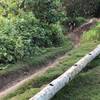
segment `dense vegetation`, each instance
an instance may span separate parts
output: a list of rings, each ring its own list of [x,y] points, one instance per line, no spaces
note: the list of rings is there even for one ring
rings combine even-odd
[[[58,56],[63,54],[67,52],[72,49],[73,45],[72,41],[67,37],[66,33],[71,31],[82,24],[87,21],[87,19],[95,17],[100,17],[100,0],[0,0],[0,75],[1,81],[5,79],[6,80],[5,76],[6,77],[12,76],[17,76],[11,79],[15,79],[15,80],[21,76],[24,76],[25,72],[28,73],[33,67],[33,69],[39,66],[39,68],[46,64],[51,60],[56,59]],[[69,52],[66,58],[62,61],[60,63],[57,67],[53,68],[51,68],[46,72],[39,77],[34,78],[36,79],[31,80],[13,93],[6,97],[5,100],[26,100],[28,99],[42,89],[40,88],[60,75],[82,57],[87,53],[93,49],[96,45],[100,43],[100,22],[98,22],[95,27],[88,31],[89,32],[84,32],[79,48],[76,48]],[[62,96],[65,100],[67,99],[76,100],[72,98],[78,94],[79,96],[75,99],[78,100],[79,99],[83,100],[82,98],[91,100],[92,99],[85,94],[82,95],[80,91],[75,91],[78,85],[82,84],[78,81],[82,81],[80,77],[85,79],[85,80],[81,86],[82,90],[83,88],[84,90],[83,85],[88,82],[90,86],[93,84],[89,82],[92,80],[94,86],[96,77],[97,81],[96,82],[100,81],[98,72],[94,72],[96,69],[94,69],[90,72],[84,72],[68,86],[66,87],[71,91],[66,91],[67,89],[66,88],[62,90],[52,99],[57,100],[62,100]],[[95,67],[98,66],[100,66],[99,62],[99,58],[92,63]],[[96,90],[92,93],[88,92],[91,95],[99,93],[99,89]],[[87,92],[90,87],[88,86],[87,85]],[[91,78],[89,77],[90,75],[95,77]],[[87,66],[93,67],[91,64]],[[99,67],[97,69],[99,72],[100,68]],[[65,92],[69,94],[66,96]],[[88,77],[87,81],[85,77]],[[96,98],[99,98],[99,94]],[[79,83],[80,84],[76,85],[76,83]],[[98,88],[99,87],[97,85],[96,88]],[[95,89],[95,87],[91,87],[94,89]],[[95,97],[94,98],[93,100],[95,100]]]
[[[63,15],[61,11],[58,11],[58,10],[61,5],[60,4],[60,0],[59,2],[55,0],[51,1],[50,4],[51,5],[48,5],[49,1],[44,0],[43,2],[40,0],[39,2],[37,1],[33,3],[32,2],[33,6],[32,11],[23,11],[25,10],[23,7],[23,10],[16,10],[18,9],[17,6],[18,0],[17,2],[13,0],[14,1],[9,0],[9,2],[7,2],[4,0],[1,3],[4,9],[3,11],[5,12],[6,10],[6,15],[8,16],[0,16],[0,63],[4,63],[15,62],[18,60],[25,58],[26,56],[37,55],[42,52],[42,48],[55,47],[63,45],[63,44],[65,40],[63,33],[62,28],[60,23],[63,17]],[[30,3],[26,1],[25,4],[28,5],[24,7],[26,7],[30,6],[31,7]],[[13,14],[14,8],[18,13],[18,15]],[[26,8],[27,10],[30,8]],[[4,7],[3,5],[4,3]],[[13,6],[15,7],[12,7]]]
[[[83,41],[91,41],[95,40],[96,41],[100,40],[100,33],[99,35],[100,31],[100,23],[97,23],[96,27],[91,29],[91,30],[84,34],[83,37]]]
[[[84,1],[82,0],[71,1],[67,0],[64,1],[58,0],[17,0],[19,1],[13,0],[1,0],[0,3],[0,15],[1,13],[0,20],[0,63],[13,63],[17,61],[18,60],[22,60],[22,59],[31,55],[34,55],[42,52],[42,48],[55,47],[63,45],[63,44],[65,40],[63,33],[67,30],[68,32],[69,28],[68,23],[73,22],[77,23],[76,24],[75,26],[77,26],[84,22],[85,21],[84,18],[82,18],[80,17],[84,15],[89,16],[94,16],[97,10],[98,8],[99,10],[99,5],[98,5],[100,1],[99,0],[95,0],[87,2],[87,0]],[[93,9],[93,10],[91,9],[92,7]],[[87,7],[82,7],[85,6]],[[84,6],[83,4],[84,2]],[[64,28],[65,26],[65,30]]]
[[[68,16],[74,17],[79,16],[79,17],[82,16],[83,18],[83,16],[87,18],[94,17],[99,17],[100,15],[99,16],[100,4],[100,0],[65,0],[66,11]]]

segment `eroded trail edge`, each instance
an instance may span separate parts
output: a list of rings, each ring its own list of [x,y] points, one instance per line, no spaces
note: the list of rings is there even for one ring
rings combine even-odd
[[[56,79],[54,80],[50,83],[43,89],[41,91],[31,98],[28,100],[49,100],[60,90],[67,84],[80,72],[85,68],[87,64],[88,64],[98,56],[99,56],[100,52],[100,45],[98,45],[94,50],[87,54],[70,68],[63,74]]]
[[[16,81],[12,84],[9,86],[5,86],[5,89],[0,92],[0,98],[2,98],[10,94],[11,93],[12,93],[22,86],[27,82],[30,80],[31,80],[38,76],[43,74],[44,73],[50,68],[55,67],[62,61],[63,61],[64,57],[65,58],[69,56],[66,54],[63,56],[57,58],[59,59],[56,59],[53,63],[49,63],[48,65],[36,70],[35,73],[32,74],[21,79],[19,80],[21,81]],[[69,36],[71,38],[75,45],[78,45],[80,42],[81,37],[83,32],[88,30],[95,25],[96,21],[97,20],[91,20],[89,21],[78,28],[74,30],[72,30],[74,31],[70,33]],[[85,27],[86,27],[88,26],[88,27],[86,30]]]
[[[11,93],[12,93],[22,86],[27,82],[30,80],[34,79],[35,77],[39,77],[40,76],[44,73],[50,68],[56,67],[60,62],[64,60],[64,58],[67,58],[68,56],[66,53],[65,55],[57,59],[56,59],[54,63],[47,65],[49,66],[43,67],[42,66],[41,70],[37,70],[34,74],[27,77],[21,81],[17,83],[16,81],[16,84],[15,84],[7,89],[3,90],[5,91],[0,92],[0,98],[2,98],[3,100],[3,98]]]

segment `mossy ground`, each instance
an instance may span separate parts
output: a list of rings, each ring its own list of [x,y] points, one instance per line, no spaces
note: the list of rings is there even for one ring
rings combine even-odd
[[[26,58],[21,61],[19,61],[13,64],[0,64],[0,76],[3,75],[9,74],[11,72],[16,72],[18,70],[22,70],[26,68],[26,67],[30,67],[28,68],[32,67],[36,67],[40,66],[40,67],[45,64],[47,63],[45,62],[49,62],[49,61],[54,59],[58,57],[57,56],[63,55],[64,54],[73,48],[73,46],[70,40],[69,41],[65,41],[65,42],[62,46],[58,47],[46,48],[44,48],[40,54],[35,56],[31,56]]]

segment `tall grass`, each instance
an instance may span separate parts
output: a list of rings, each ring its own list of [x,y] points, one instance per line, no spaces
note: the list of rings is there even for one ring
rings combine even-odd
[[[96,26],[96,27],[85,33],[83,35],[82,41],[86,42],[85,41],[87,42],[88,41],[95,41],[93,40],[99,41],[100,39],[100,22],[98,22]]]
[[[56,78],[60,75],[62,74],[70,67],[81,58],[95,47],[98,43],[99,42],[89,42],[87,43],[81,44],[79,48],[76,48],[71,51],[67,54],[69,54],[69,56],[67,56],[54,68],[52,68],[48,69],[48,71],[44,73],[43,73],[39,76],[38,76],[35,78],[34,78],[26,83],[14,92],[10,94],[3,98],[5,99],[2,100],[27,100],[39,91],[40,91],[42,87],[43,87],[51,81]],[[62,99],[55,99],[58,100],[64,100]],[[66,98],[65,100],[67,100]]]

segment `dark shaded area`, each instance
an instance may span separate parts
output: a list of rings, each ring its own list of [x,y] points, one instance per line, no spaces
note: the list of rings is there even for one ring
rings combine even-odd
[[[95,13],[95,17],[100,18],[100,1],[98,4],[98,7]]]
[[[95,60],[88,64],[87,67],[84,68],[82,72],[87,72],[92,69],[96,67],[94,66],[99,66],[100,64],[100,56],[99,56],[95,58]]]

